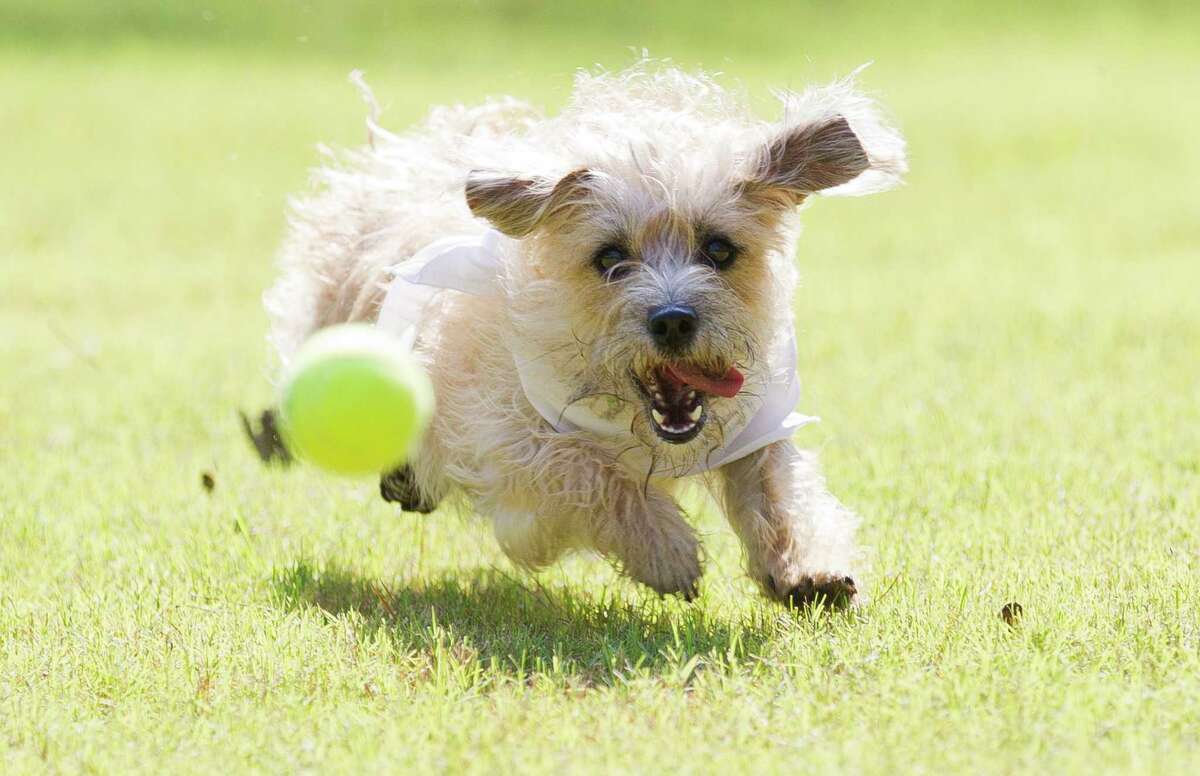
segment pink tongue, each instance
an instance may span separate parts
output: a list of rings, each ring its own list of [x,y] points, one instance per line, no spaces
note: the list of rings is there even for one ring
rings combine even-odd
[[[732,367],[720,378],[713,378],[689,367],[677,364],[667,366],[666,370],[669,376],[682,383],[699,390],[726,398],[733,398],[741,389],[745,378],[737,369]]]

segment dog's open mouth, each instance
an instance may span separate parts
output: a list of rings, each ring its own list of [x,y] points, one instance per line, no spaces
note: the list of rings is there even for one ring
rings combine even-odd
[[[735,368],[731,367],[720,377],[714,377],[686,363],[663,364],[644,376],[632,375],[634,382],[647,400],[651,426],[660,438],[672,444],[683,444],[695,438],[703,428],[707,417],[707,402],[710,395],[732,398],[740,391],[744,380],[743,375]]]

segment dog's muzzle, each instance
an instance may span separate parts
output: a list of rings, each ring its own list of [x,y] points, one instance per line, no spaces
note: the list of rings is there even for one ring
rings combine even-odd
[[[731,367],[718,379],[686,364],[674,363],[659,366],[645,376],[631,375],[632,380],[646,400],[651,426],[660,438],[671,444],[683,444],[691,441],[703,430],[708,414],[708,403],[711,396],[733,398],[741,389],[744,378],[736,368]]]

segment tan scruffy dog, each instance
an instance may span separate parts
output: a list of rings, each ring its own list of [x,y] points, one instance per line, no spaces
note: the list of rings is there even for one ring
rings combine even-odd
[[[702,571],[701,544],[673,495],[690,478],[711,486],[745,549],[749,573],[767,596],[795,604],[852,601],[855,516],[827,492],[812,455],[793,447],[791,432],[806,419],[792,413],[797,397],[792,311],[797,207],[812,194],[858,194],[890,188],[904,171],[904,142],[849,81],[800,93],[781,93],[782,118],[772,124],[751,118],[742,99],[706,76],[645,62],[621,73],[580,74],[566,110],[551,119],[512,99],[437,110],[413,131],[396,136],[369,122],[371,144],[320,171],[321,193],[295,203],[281,279],[266,297],[283,361],[316,329],[345,321],[376,321],[407,336],[435,382],[438,412],[411,465],[384,475],[382,494],[410,509],[429,511],[448,495],[460,495],[491,520],[502,548],[518,565],[541,568],[571,549],[595,549],[630,576],[659,592],[694,597]]]

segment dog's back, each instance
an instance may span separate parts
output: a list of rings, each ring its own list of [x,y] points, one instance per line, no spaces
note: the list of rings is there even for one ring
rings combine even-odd
[[[463,198],[463,185],[479,149],[505,144],[540,119],[539,114],[524,102],[506,98],[471,107],[457,106],[435,108],[421,125],[400,136],[379,128],[373,116],[368,122],[368,144],[358,150],[338,153],[322,146],[325,162],[313,175],[318,190],[311,195],[294,198],[289,204],[288,232],[280,256],[281,276],[263,298],[272,322],[271,344],[285,363],[298,346],[317,329],[342,322],[375,320],[384,295],[389,268],[413,255],[420,248],[445,234],[467,234],[484,229],[471,215]]]

